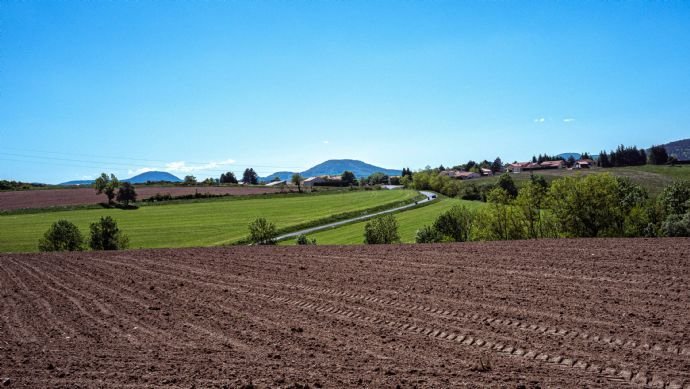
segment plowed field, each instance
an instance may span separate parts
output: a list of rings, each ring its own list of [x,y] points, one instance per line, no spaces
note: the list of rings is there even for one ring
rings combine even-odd
[[[275,247],[242,247],[177,250],[150,250],[100,253],[0,255],[0,380],[9,377],[8,387],[149,387],[236,387],[252,383],[258,387],[287,387],[297,384],[313,387],[449,387],[487,385],[497,387],[629,387],[690,388],[690,239],[508,241],[504,242],[434,245]]]
[[[73,189],[54,189],[19,191],[10,191],[0,192],[0,210],[9,210],[29,208],[39,208],[57,206],[64,206],[88,204],[95,204],[107,202],[105,194],[97,194],[93,188],[75,188]],[[136,188],[138,199],[142,200],[156,195],[156,194],[176,196],[192,195],[196,193],[208,193],[216,195],[252,195],[278,192],[281,188],[269,187],[153,187],[145,186]]]

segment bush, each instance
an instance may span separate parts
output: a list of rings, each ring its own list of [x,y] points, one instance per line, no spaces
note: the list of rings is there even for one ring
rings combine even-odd
[[[119,250],[127,248],[129,241],[128,237],[118,228],[116,221],[109,216],[102,217],[99,221],[90,225],[91,236],[90,237],[89,246],[94,250]]]
[[[66,220],[59,220],[53,224],[39,241],[38,247],[40,251],[44,252],[57,251],[79,251],[83,250],[84,243],[84,239],[77,226]]]
[[[688,214],[682,215],[674,214],[669,216],[662,224],[661,229],[663,235],[670,237],[690,237],[690,213],[686,213]]]
[[[258,218],[250,223],[249,226],[250,237],[249,238],[251,243],[261,245],[271,245],[276,244],[277,233],[277,229],[274,223],[269,222],[264,218]]]
[[[415,239],[416,243],[437,243],[443,241],[443,235],[437,230],[432,226],[423,226],[422,228],[416,231]]]
[[[470,235],[476,214],[464,206],[455,206],[438,216],[433,226],[436,231],[443,236],[449,238],[454,241],[458,242],[469,241]]]
[[[298,236],[297,240],[297,244],[300,245],[316,245],[316,239],[312,239],[311,242],[305,234],[302,234]]]
[[[400,238],[398,234],[398,225],[397,221],[393,215],[389,214],[383,216],[377,217],[366,223],[365,228],[365,236],[364,243],[369,244],[389,244],[399,242]]]

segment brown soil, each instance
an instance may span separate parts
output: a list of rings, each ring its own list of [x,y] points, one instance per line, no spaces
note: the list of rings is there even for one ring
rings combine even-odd
[[[29,208],[40,208],[56,206],[64,206],[88,204],[95,204],[107,202],[107,197],[103,194],[98,195],[93,188],[76,188],[72,189],[55,189],[20,191],[12,191],[0,192],[0,210],[11,210]],[[250,195],[279,192],[280,188],[269,187],[147,187],[136,187],[138,199],[142,200],[158,194],[176,196],[195,194],[195,192],[201,193],[239,195]]]
[[[0,254],[0,381],[9,377],[9,387],[238,387],[252,383],[257,387],[397,387],[430,387],[443,388],[473,386],[513,387],[629,387],[690,388],[690,239],[604,239],[503,242],[436,245],[269,247],[245,247],[60,254]]]

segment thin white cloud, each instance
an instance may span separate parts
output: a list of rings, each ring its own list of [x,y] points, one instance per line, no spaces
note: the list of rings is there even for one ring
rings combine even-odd
[[[212,161],[207,163],[201,164],[188,165],[185,161],[176,161],[165,164],[165,167],[159,168],[144,167],[134,170],[129,170],[129,174],[134,174],[134,175],[156,170],[164,170],[171,173],[192,173],[200,171],[215,170],[234,164],[236,160],[230,159],[220,161]]]
[[[577,119],[573,118],[565,118],[564,117],[563,122],[568,123],[573,122]]]
[[[536,123],[543,123],[545,122],[545,118],[541,117],[539,118],[535,118],[533,121]]]
[[[323,144],[329,144],[329,141],[327,140],[322,141]]]

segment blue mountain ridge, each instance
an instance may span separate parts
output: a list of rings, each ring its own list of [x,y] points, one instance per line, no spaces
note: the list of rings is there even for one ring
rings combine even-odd
[[[158,182],[162,181],[167,182],[181,182],[181,179],[167,172],[155,171],[148,171],[150,172],[145,172],[130,178],[121,180],[119,181],[124,182],[129,182],[134,184],[145,183],[149,181],[154,182]],[[58,184],[61,185],[71,185],[88,186],[93,184],[94,180],[76,180]]]
[[[316,176],[329,175],[340,175],[345,171],[352,171],[356,177],[366,177],[375,173],[380,172],[390,176],[401,176],[402,170],[388,169],[372,165],[358,160],[342,159],[340,160],[328,160],[313,167],[298,173],[305,178]],[[282,180],[289,180],[297,172],[279,171],[264,177],[260,177],[259,181],[270,181],[276,177]]]

